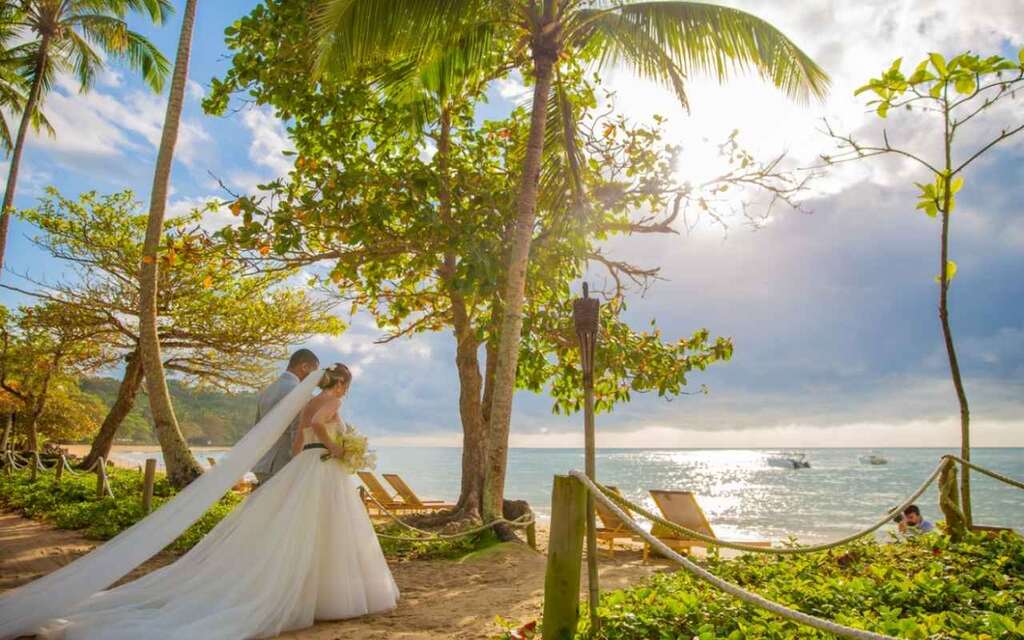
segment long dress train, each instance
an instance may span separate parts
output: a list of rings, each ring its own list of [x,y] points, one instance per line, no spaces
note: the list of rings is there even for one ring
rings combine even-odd
[[[395,607],[399,594],[351,475],[334,460],[321,461],[322,447],[302,451],[268,482],[261,486],[190,551],[175,562],[125,585],[95,594],[61,618],[43,626],[41,637],[68,640],[158,640],[212,638],[235,640],[272,637],[284,631],[311,626],[315,620],[345,619],[388,610]],[[305,443],[318,441],[311,429],[305,429]],[[328,430],[337,430],[337,420],[328,423]]]

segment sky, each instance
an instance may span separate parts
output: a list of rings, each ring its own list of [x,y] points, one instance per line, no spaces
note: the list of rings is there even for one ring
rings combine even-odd
[[[701,326],[735,341],[734,359],[690,376],[690,391],[706,384],[709,392],[666,399],[644,395],[597,418],[599,447],[680,447],[953,446],[959,442],[958,410],[948,374],[937,314],[938,224],[915,210],[915,183],[928,178],[905,161],[876,159],[827,171],[815,180],[802,212],[779,210],[757,231],[736,222],[726,230],[706,224],[678,235],[619,239],[607,246],[609,254],[660,269],[664,280],[631,297],[626,319],[638,327],[656,317],[666,338],[689,335]],[[744,1],[727,3],[765,18],[786,33],[832,76],[832,91],[823,103],[795,104],[756,78],[738,77],[724,85],[700,77],[689,80],[690,114],[683,112],[667,92],[613,69],[604,77],[619,110],[639,122],[657,113],[667,117],[669,137],[684,146],[679,176],[696,181],[717,169],[712,147],[736,128],[744,145],[763,158],[786,152],[790,166],[810,166],[835,147],[822,130],[824,117],[836,130],[875,140],[880,132],[876,119],[852,91],[901,56],[911,65],[933,50],[949,55],[965,50],[1014,57],[1024,42],[1024,6],[1015,0],[989,0],[983,4],[950,1],[868,2],[814,0],[798,3]],[[974,443],[979,446],[1024,446],[1024,164],[1023,134],[999,146],[968,171],[952,224],[951,256],[960,266],[951,291],[951,317],[971,406]],[[16,205],[30,208],[50,184],[66,195],[133,189],[144,202],[148,195],[166,99],[146,89],[131,72],[111,64],[92,92],[80,96],[73,82],[61,80],[44,105],[57,133],[55,138],[33,136],[24,157]],[[374,344],[380,333],[366,317],[356,316],[344,336],[314,338],[309,344],[325,362],[346,361],[357,375],[344,412],[380,444],[457,446],[460,440],[453,338],[435,333],[384,345]],[[223,117],[205,117],[199,103],[212,78],[221,76],[230,65],[222,30],[256,5],[255,1],[201,2],[195,31],[188,94],[174,165],[169,212],[179,215],[222,194],[217,179],[242,193],[289,170],[287,128],[268,110],[244,107]],[[513,419],[512,446],[579,446],[582,442],[582,416],[554,416],[547,397],[519,391]],[[12,226],[4,282],[15,284],[21,274],[53,281],[63,270],[30,244],[33,228],[17,220]],[[963,154],[1003,126],[1022,123],[1020,99],[979,119],[962,138]],[[935,125],[896,113],[887,124],[893,140],[935,152]],[[499,117],[524,97],[522,83],[515,77],[493,85],[483,117]],[[171,58],[181,22],[177,18],[161,28],[132,21]],[[598,286],[605,276],[596,266],[585,277]],[[17,304],[24,300],[4,292],[0,304]],[[209,223],[218,224],[225,214],[213,212]]]

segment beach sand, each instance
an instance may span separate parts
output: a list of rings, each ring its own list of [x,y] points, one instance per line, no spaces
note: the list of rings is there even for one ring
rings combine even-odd
[[[139,453],[144,452],[161,453],[160,445],[113,445],[111,449],[110,461],[116,466],[121,468],[136,469],[140,464],[126,460],[118,457],[118,453],[125,452]],[[70,455],[81,458],[85,457],[90,449],[90,445],[84,444],[63,444],[59,446],[67,451]],[[205,465],[204,451],[224,452],[227,447],[212,447],[194,446],[190,448],[201,461]]]
[[[297,640],[359,640],[380,639],[425,640],[491,638],[502,630],[494,618],[498,616],[517,624],[524,624],[541,617],[547,531],[538,526],[538,552],[520,544],[505,544],[490,548],[461,560],[421,560],[389,563],[402,594],[398,607],[390,613],[344,621],[319,623],[311,628],[288,633],[280,637]],[[98,544],[77,532],[61,530],[11,513],[0,513],[0,591],[16,587],[64,566]],[[603,591],[631,585],[656,572],[672,569],[666,562],[654,561],[643,565],[639,551],[618,551],[614,559],[601,553],[600,583]],[[175,556],[165,551],[134,571],[126,580],[134,579],[173,560]],[[582,593],[586,593],[586,576],[584,571]]]

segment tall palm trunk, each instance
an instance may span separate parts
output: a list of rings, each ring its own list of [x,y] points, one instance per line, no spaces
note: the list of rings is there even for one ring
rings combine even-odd
[[[948,243],[951,207],[952,203],[952,144],[953,134],[950,121],[948,102],[944,111],[945,131],[945,173],[947,177],[944,182],[941,232],[940,263],[940,287],[939,316],[952,379],[960,410],[961,426],[961,459],[970,461],[970,415],[968,402],[962,379],[948,314],[949,266]],[[972,525],[972,518],[969,468],[964,465],[961,471],[960,487],[964,522],[968,528]]]
[[[90,468],[99,457],[108,459],[116,434],[124,419],[133,408],[135,400],[143,379],[143,368],[140,354],[137,347],[127,358],[127,365],[116,398],[93,441],[89,452],[80,464],[80,468]]]
[[[535,78],[530,127],[516,207],[516,219],[507,264],[503,304],[503,314],[498,345],[493,394],[489,416],[487,475],[484,492],[483,515],[487,522],[502,517],[512,403],[515,388],[528,262],[534,226],[546,121],[546,107],[551,89],[554,65],[558,55],[558,38],[552,18],[553,0],[547,0],[544,20],[533,44],[534,74]]]
[[[20,122],[16,139],[12,152],[8,176],[2,206],[0,210],[0,272],[3,268],[10,220],[10,216],[13,205],[19,169],[25,141],[32,116],[35,111],[41,94],[43,77],[49,52],[50,35],[44,33],[41,39],[31,87]]]
[[[140,345],[147,390],[156,433],[163,454],[169,482],[176,487],[183,487],[201,474],[201,469],[189,450],[176,420],[164,374],[157,327],[158,256],[163,227],[170,174],[183,104],[197,0],[187,0],[183,18],[175,65],[152,187],[149,216],[145,238],[140,276]]]

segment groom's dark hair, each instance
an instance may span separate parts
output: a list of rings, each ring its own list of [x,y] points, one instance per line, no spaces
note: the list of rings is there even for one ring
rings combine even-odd
[[[309,349],[302,348],[294,352],[290,357],[287,368],[290,369],[306,364],[319,365],[319,358]]]

